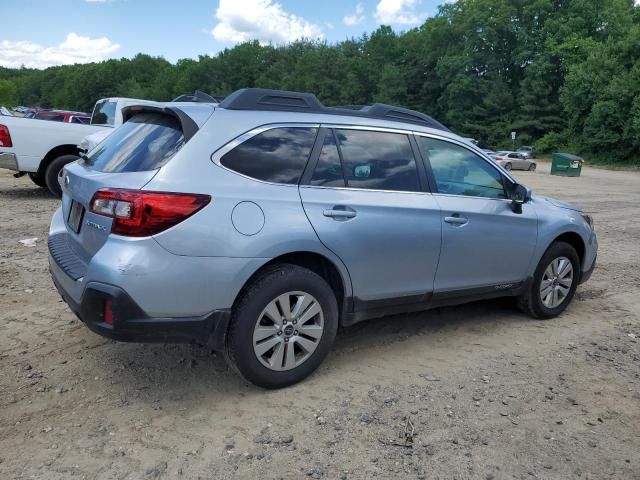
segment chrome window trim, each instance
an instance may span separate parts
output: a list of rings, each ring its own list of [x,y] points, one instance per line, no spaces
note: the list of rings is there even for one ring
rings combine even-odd
[[[299,185],[300,188],[339,190],[351,191],[356,192],[360,192],[364,191],[366,192],[389,193],[397,194],[420,195],[432,195],[432,192],[418,191],[419,192],[412,191],[394,190],[372,189],[363,188],[345,187],[324,186],[318,185]]]
[[[510,204],[512,203],[512,200],[511,200],[507,198],[499,198],[485,197],[477,196],[461,195],[441,193],[435,193],[432,195],[436,196],[451,197],[462,198],[473,199],[488,200],[502,202],[506,202]]]
[[[298,183],[294,184],[271,182],[254,178],[238,172],[223,165],[220,160],[227,153],[242,143],[257,135],[266,131],[278,128],[313,128],[320,129],[320,123],[306,123],[292,122],[290,123],[282,123],[266,124],[256,127],[241,134],[220,147],[211,154],[210,158],[213,163],[219,167],[229,172],[247,179],[264,184],[289,187],[298,187]]]

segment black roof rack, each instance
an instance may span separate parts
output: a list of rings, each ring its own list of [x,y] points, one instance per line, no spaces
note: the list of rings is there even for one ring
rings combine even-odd
[[[179,96],[172,100],[172,102],[185,102],[208,103],[219,103],[226,97],[222,96],[213,96],[199,90],[197,90],[193,93],[183,94]]]
[[[219,107],[231,110],[280,111],[326,114],[372,118],[415,124],[446,131],[451,131],[439,122],[427,115],[417,111],[380,103],[368,106],[353,105],[334,107],[328,107],[322,104],[314,94],[287,91],[251,88],[237,90],[220,102]]]

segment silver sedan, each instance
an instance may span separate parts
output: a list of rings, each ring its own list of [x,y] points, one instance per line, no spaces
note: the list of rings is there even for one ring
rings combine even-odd
[[[535,161],[528,159],[522,154],[517,152],[502,151],[497,153],[494,157],[497,162],[507,170],[521,170],[536,171],[536,165]]]

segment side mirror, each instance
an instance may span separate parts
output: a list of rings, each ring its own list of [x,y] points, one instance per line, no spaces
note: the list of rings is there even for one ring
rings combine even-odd
[[[512,192],[511,198],[512,202],[511,206],[514,213],[521,214],[522,212],[522,205],[526,203],[531,200],[532,192],[530,188],[520,184],[517,184],[514,188]]]

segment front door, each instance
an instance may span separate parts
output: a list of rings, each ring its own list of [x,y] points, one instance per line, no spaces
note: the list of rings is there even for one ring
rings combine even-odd
[[[323,244],[337,255],[347,267],[351,277],[356,310],[419,302],[427,299],[432,290],[440,250],[441,232],[440,210],[434,197],[423,189],[427,177],[422,182],[418,172],[418,166],[408,134],[340,128],[335,130],[327,129],[322,149],[312,175],[299,189],[305,212]]]
[[[505,182],[509,182],[498,169],[470,150],[458,144],[428,137],[416,137],[427,158],[438,192],[434,195],[441,209],[442,229],[442,249],[434,286],[435,291],[440,293],[490,290],[513,288],[525,281],[537,239],[537,217],[534,206],[530,203],[524,204],[522,214],[514,213],[505,191]]]

